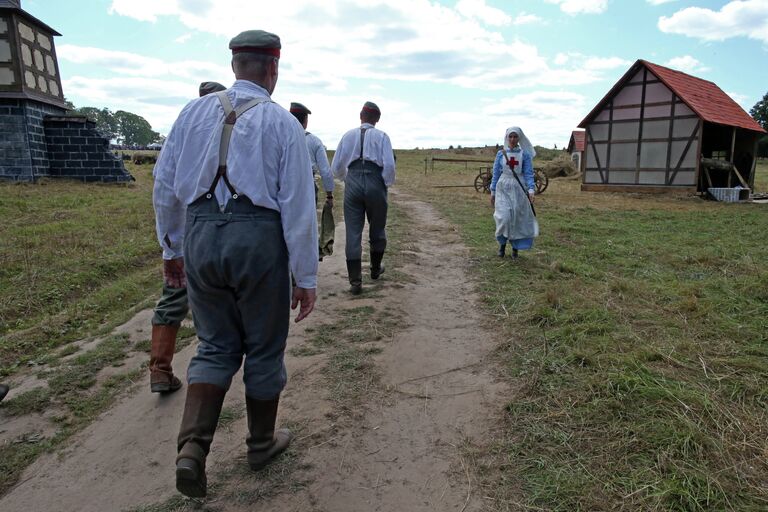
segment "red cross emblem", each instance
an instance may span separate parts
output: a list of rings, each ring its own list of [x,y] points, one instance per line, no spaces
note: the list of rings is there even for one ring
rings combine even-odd
[[[508,160],[508,164],[510,168],[510,169],[514,170],[515,166],[517,166],[520,162],[516,160],[514,156],[513,156]]]

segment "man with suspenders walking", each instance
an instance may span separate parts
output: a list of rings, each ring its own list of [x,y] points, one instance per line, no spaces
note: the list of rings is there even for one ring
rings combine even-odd
[[[289,321],[289,308],[300,306],[297,323],[311,313],[315,304],[318,256],[317,228],[312,173],[303,131],[292,115],[269,99],[276,86],[281,45],[278,35],[254,29],[237,35],[229,44],[236,81],[230,89],[188,103],[172,127],[155,168],[154,200],[158,239],[164,249],[164,257],[182,258],[181,276],[186,272],[188,295],[200,344],[188,368],[186,402],[178,439],[178,456],[176,460],[176,489],[190,497],[204,497],[207,492],[205,464],[227,390],[243,359],[248,429],[247,460],[253,470],[261,469],[286,448],[293,437],[287,429],[275,430],[279,396],[287,380],[284,357]],[[290,272],[297,282],[291,299]]]
[[[386,133],[375,128],[375,124],[379,121],[381,114],[379,107],[374,103],[366,101],[360,113],[361,126],[346,133],[340,141],[331,166],[335,177],[345,181],[344,210],[346,233],[346,258],[351,293],[356,295],[362,292],[362,271],[361,266],[362,244],[362,233],[366,216],[369,222],[370,264],[370,274],[372,279],[378,279],[384,269],[382,261],[386,246],[387,190],[395,182],[395,161],[390,139]]]

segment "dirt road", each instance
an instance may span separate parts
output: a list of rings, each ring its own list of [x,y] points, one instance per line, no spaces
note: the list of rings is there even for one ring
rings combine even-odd
[[[494,344],[467,275],[468,255],[453,227],[426,204],[400,194],[392,195],[403,225],[409,227],[410,236],[401,242],[396,271],[390,269],[377,284],[367,280],[362,297],[348,295],[343,250],[343,225],[337,229],[336,253],[320,264],[320,301],[311,318],[291,328],[287,361],[290,379],[281,401],[280,422],[288,424],[297,432],[297,440],[281,462],[259,475],[248,472],[244,459],[245,425],[242,384],[238,374],[225,402],[225,414],[208,459],[209,498],[200,502],[180,498],[174,487],[175,441],[184,401],[184,391],[164,398],[148,393],[147,377],[109,411],[77,436],[62,453],[43,457],[27,469],[20,482],[0,500],[0,511],[208,510],[253,510],[254,501],[260,501],[259,510],[290,511],[482,511],[483,500],[463,451],[464,442],[481,439],[498,410],[503,388],[494,381],[488,356]],[[176,355],[175,368],[184,368],[193,353],[194,344]],[[122,329],[145,329],[150,317],[145,311]]]

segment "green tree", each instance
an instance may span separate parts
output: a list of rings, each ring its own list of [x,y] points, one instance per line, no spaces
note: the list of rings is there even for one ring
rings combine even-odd
[[[762,126],[762,128],[768,131],[768,91],[759,102],[757,102],[750,111],[750,115]]]
[[[121,144],[130,145],[146,145],[155,141],[160,137],[159,133],[153,131],[150,124],[141,116],[128,112],[120,110],[113,114],[117,124],[117,139]]]
[[[759,102],[757,102],[750,111],[750,115],[766,130],[768,131],[768,91]],[[758,156],[763,157],[768,157],[768,135],[763,135],[758,142]]]
[[[100,109],[95,107],[83,107],[75,109],[75,113],[86,116],[89,119],[95,122],[97,130],[107,138],[111,140],[116,138],[118,134],[118,124],[114,114],[107,108]]]

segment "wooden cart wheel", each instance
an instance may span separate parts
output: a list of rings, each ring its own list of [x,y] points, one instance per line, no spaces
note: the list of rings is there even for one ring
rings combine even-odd
[[[543,193],[546,189],[548,185],[549,180],[547,176],[542,172],[536,169],[534,178],[535,184],[535,193],[539,194]]]
[[[489,185],[487,182],[487,174],[482,170],[476,177],[474,181],[474,187],[477,192],[487,192]]]

